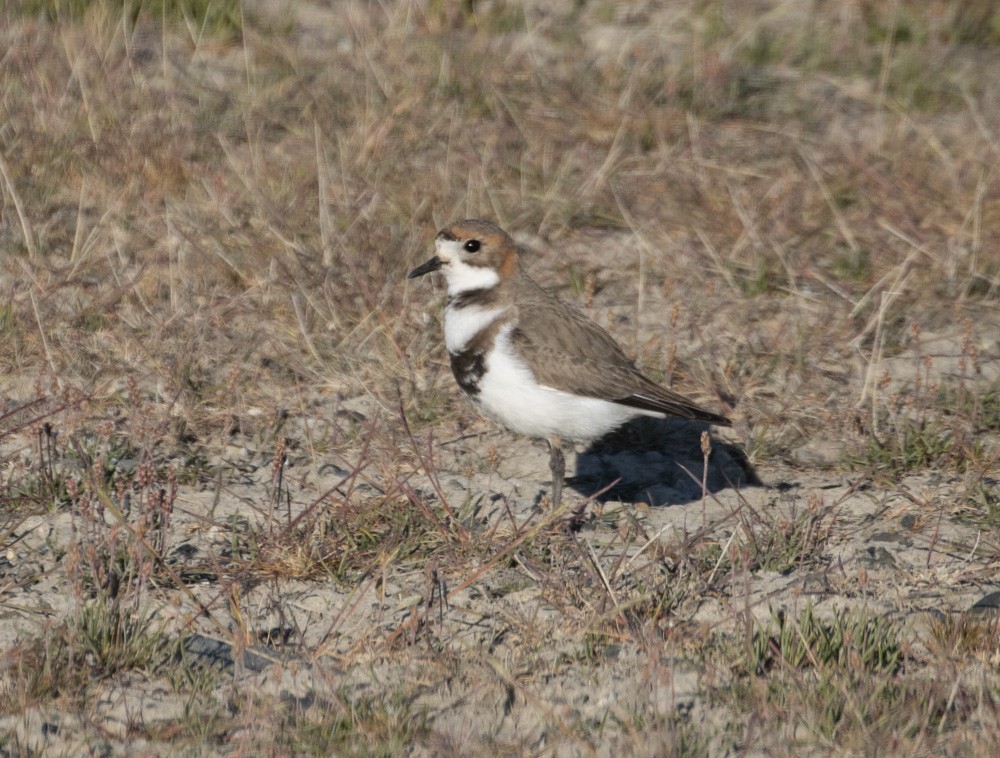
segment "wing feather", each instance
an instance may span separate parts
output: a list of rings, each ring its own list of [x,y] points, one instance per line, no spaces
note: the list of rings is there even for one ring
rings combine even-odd
[[[526,331],[515,327],[511,337],[532,367],[538,381],[553,388],[590,397],[598,397],[641,410],[726,425],[731,423],[726,417],[706,410],[678,393],[660,386],[640,373],[611,336],[601,327],[581,312],[557,299],[554,295],[522,275],[520,287],[515,299],[518,319],[523,323],[544,324],[544,328],[537,328]]]

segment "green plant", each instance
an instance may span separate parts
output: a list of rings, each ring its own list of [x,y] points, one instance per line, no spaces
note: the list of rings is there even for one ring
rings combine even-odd
[[[198,36],[205,34],[212,36],[238,39],[243,33],[244,13],[238,0],[126,0],[120,3],[113,0],[100,0],[96,3],[85,0],[15,0],[14,6],[22,14],[28,16],[41,16],[54,23],[65,23],[69,21],[81,20],[96,7],[106,13],[127,19],[134,26],[142,14],[174,22],[183,22],[189,25]]]
[[[764,624],[755,624],[750,637],[746,658],[742,665],[747,673],[762,675],[776,667],[832,669],[895,673],[902,667],[903,655],[895,625],[884,616],[858,611],[837,610],[829,620],[818,619],[812,605],[807,605],[796,619],[789,619],[783,611],[772,611],[770,619]]]

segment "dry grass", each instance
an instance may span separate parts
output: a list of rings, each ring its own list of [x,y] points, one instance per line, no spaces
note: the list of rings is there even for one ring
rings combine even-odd
[[[909,612],[927,608],[902,591],[895,616],[868,608],[886,588],[838,550],[871,523],[850,520],[849,504],[868,497],[876,520],[902,519],[923,561],[898,580],[912,590],[993,587],[1000,522],[1000,257],[1000,86],[994,74],[1000,15],[987,0],[875,3],[440,3],[142,2],[14,0],[0,10],[0,525],[4,656],[0,677],[0,753],[94,748],[247,753],[545,752],[691,754],[730,751],[995,752],[1000,689],[995,622],[958,614],[922,627]],[[732,412],[737,442],[768,482],[802,479],[760,498],[704,492],[680,531],[656,527],[645,509],[609,503],[544,511],[505,485],[514,449],[477,420],[453,386],[440,340],[440,303],[430,287],[403,280],[447,220],[492,217],[531,245],[530,271],[611,328],[650,374]],[[269,676],[192,657],[182,644],[198,634],[225,642],[236,659],[254,648],[278,661]],[[846,611],[802,602],[811,574],[825,570]],[[772,615],[775,580],[803,578]]]

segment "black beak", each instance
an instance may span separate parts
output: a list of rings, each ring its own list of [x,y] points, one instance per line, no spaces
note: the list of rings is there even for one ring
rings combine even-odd
[[[435,256],[430,259],[421,265],[409,272],[406,278],[410,279],[418,277],[431,272],[439,270],[443,264],[441,260],[438,256]]]

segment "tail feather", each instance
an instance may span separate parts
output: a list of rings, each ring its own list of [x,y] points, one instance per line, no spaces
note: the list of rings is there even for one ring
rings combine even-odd
[[[636,393],[620,398],[616,398],[614,402],[641,410],[656,412],[676,417],[694,420],[705,421],[721,426],[732,426],[731,420],[724,416],[704,409],[680,395],[676,395],[662,388],[657,388],[661,391],[655,395]]]

